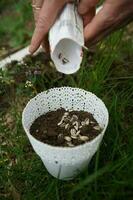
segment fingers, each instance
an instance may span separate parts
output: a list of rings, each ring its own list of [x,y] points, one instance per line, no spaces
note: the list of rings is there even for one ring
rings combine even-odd
[[[99,12],[87,26],[85,27],[84,32],[85,41],[86,41],[88,45],[89,45],[95,41],[93,40],[97,40],[100,36],[105,31],[111,26],[113,25],[116,20],[115,12],[114,14],[110,12],[110,9],[112,8],[106,8],[108,7],[104,6],[103,7]]]
[[[35,24],[36,26],[37,23],[40,11],[41,8],[44,2],[44,0],[32,0],[32,4],[34,16]],[[46,35],[43,39],[42,46],[45,52],[49,52],[49,48],[48,35]]]
[[[51,26],[52,26],[56,19],[58,15],[64,6],[67,1],[68,3],[68,0],[63,0],[65,1],[59,0],[45,0],[43,4],[42,9],[40,11],[39,16],[34,33],[32,39],[29,51],[31,52],[29,53],[34,53],[39,47],[44,38],[47,34]]]
[[[37,23],[40,11],[40,9],[41,9],[44,2],[44,0],[32,0],[33,14],[34,14],[35,26]],[[48,39],[48,35],[46,35],[43,39],[42,46],[45,52],[49,52],[49,46]]]
[[[45,53],[49,54],[50,53],[50,49],[48,39],[48,33],[43,39],[42,43],[41,44],[45,52]]]
[[[82,16],[83,20],[84,27],[89,23],[90,23],[94,16],[95,16],[96,9],[97,8],[93,7],[87,12],[89,13],[86,13],[86,14]]]
[[[43,4],[44,0],[32,0],[32,4],[34,16],[35,24],[37,23],[38,18],[40,10]]]
[[[90,9],[95,7],[98,2],[98,0],[81,0],[78,7],[78,11],[80,15],[84,15],[88,13]]]
[[[115,30],[129,23],[133,18],[133,9],[130,9],[125,2],[123,5],[121,5],[111,4],[107,2],[105,2],[103,7],[99,12],[88,25],[87,24],[84,30],[84,35],[86,43],[87,46],[91,46],[94,44],[95,44],[106,36],[108,35]],[[131,8],[131,5],[130,6]]]

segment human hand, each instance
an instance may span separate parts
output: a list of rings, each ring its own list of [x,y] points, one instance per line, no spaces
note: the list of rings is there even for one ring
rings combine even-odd
[[[48,41],[48,34],[49,30],[54,23],[57,17],[65,5],[67,3],[74,2],[71,0],[33,0],[32,2],[35,21],[36,27],[34,32],[29,50],[32,55],[39,47],[42,43],[42,45],[47,52],[49,48]]]
[[[87,46],[91,46],[95,44],[96,43],[115,30],[127,24],[133,20],[133,0],[105,0],[103,7],[98,13],[99,14],[95,15],[95,11],[98,0],[81,0],[79,5],[78,8],[79,14],[83,17],[84,25],[84,35],[86,43]]]
[[[44,2],[44,0],[32,0],[32,5],[34,17],[35,25],[36,27],[38,19],[40,11]],[[46,35],[44,42],[43,40],[41,44],[45,51],[48,52],[49,50],[49,45],[48,40]]]

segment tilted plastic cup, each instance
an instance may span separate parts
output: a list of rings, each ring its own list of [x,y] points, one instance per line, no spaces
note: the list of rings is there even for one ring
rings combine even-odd
[[[92,157],[97,150],[101,142],[106,129],[108,124],[108,118],[109,118],[107,109],[103,102],[95,95],[90,92],[81,89],[68,87],[63,87],[59,88],[54,88],[39,94],[35,97],[29,101],[24,110],[22,116],[22,123],[25,131],[35,151],[39,156],[43,162],[50,174],[57,178],[64,180],[68,180],[73,178],[80,172],[87,167]],[[94,117],[102,128],[101,134],[91,141],[81,145],[73,147],[59,147],[50,145],[43,143],[35,138],[30,134],[30,128],[32,124],[39,116],[48,112],[57,110],[59,108],[63,108],[67,110],[75,110],[81,111],[79,110],[86,111],[92,113]]]
[[[64,8],[60,15],[52,27],[49,32],[49,39],[50,47],[51,57],[55,65],[57,70],[65,74],[71,74],[77,72],[80,67],[83,55],[82,50],[82,46],[84,45],[83,26],[83,22],[77,11],[77,9],[74,4],[67,4]]]

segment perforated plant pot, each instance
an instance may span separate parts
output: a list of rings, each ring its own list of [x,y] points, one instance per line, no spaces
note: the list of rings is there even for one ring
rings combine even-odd
[[[97,150],[101,142],[106,129],[108,124],[108,112],[106,107],[102,101],[95,95],[90,92],[81,89],[68,87],[62,87],[60,88],[54,88],[39,94],[35,97],[29,101],[24,110],[22,116],[22,123],[25,131],[35,151],[39,156],[43,162],[50,174],[57,178],[64,180],[68,180],[73,178],[80,172],[87,167],[92,157]],[[101,134],[91,141],[81,145],[73,147],[61,147],[53,146],[43,143],[39,141],[30,134],[30,128],[32,124],[39,116],[48,112],[58,110],[56,109],[63,108],[67,110],[73,110],[77,111],[81,110],[86,111],[92,113],[94,117],[97,121],[102,129]]]

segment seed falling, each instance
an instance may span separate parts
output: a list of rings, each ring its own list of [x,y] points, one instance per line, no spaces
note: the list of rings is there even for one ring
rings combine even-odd
[[[71,140],[71,137],[67,136],[65,136],[64,139],[68,142],[72,141]]]
[[[60,126],[61,125],[63,121],[62,120],[56,125]]]
[[[79,139],[82,141],[87,141],[89,138],[86,136],[81,136],[80,134]]]

